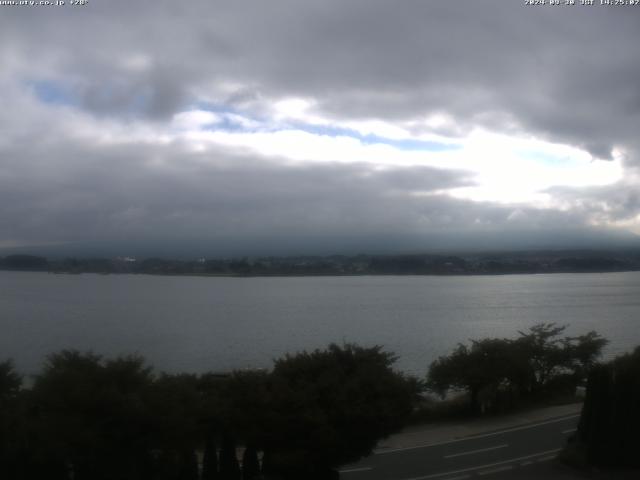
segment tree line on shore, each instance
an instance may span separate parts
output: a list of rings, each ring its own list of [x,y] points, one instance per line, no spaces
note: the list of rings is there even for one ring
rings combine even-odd
[[[424,254],[402,255],[351,255],[236,258],[222,259],[206,258],[183,260],[152,257],[140,259],[129,257],[103,258],[77,258],[49,259],[40,256],[21,254],[0,257],[0,269],[23,271],[48,271],[58,273],[129,273],[163,275],[271,276],[304,275],[458,275],[491,274],[579,272],[599,272],[640,270],[640,252],[635,251],[627,252],[566,251],[562,252],[511,252],[484,254],[446,255]]]
[[[9,360],[0,364],[0,478],[11,480],[49,479],[54,480],[169,480],[338,479],[337,467],[369,455],[379,440],[407,425],[424,402],[424,393],[463,392],[470,414],[511,409],[524,400],[537,401],[556,394],[571,392],[591,375],[590,385],[606,375],[596,361],[606,341],[593,331],[576,337],[562,336],[566,328],[549,323],[536,325],[513,339],[484,339],[458,345],[451,354],[434,360],[424,381],[392,370],[396,357],[379,346],[368,348],[350,344],[285,356],[276,360],[271,371],[241,371],[228,374],[157,374],[139,355],[107,359],[91,353],[64,351],[50,355],[28,388]],[[594,389],[587,397],[591,410],[618,411],[604,400],[608,394],[593,394]],[[612,387],[609,380],[606,392],[618,392],[611,398],[623,398],[629,387]],[[596,438],[601,434],[583,433],[581,438]],[[638,400],[637,383],[632,398]]]

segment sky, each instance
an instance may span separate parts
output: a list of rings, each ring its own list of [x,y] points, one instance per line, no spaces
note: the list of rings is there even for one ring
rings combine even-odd
[[[0,1],[0,248],[58,246],[81,249],[89,246],[115,253],[194,255],[411,252],[463,248],[558,248],[633,244],[640,231],[640,5],[610,6],[598,5],[526,5],[524,0],[442,1],[322,0],[146,1],[90,0],[83,5],[53,5],[10,5]]]

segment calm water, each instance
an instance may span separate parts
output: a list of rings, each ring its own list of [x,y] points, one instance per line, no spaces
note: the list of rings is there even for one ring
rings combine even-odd
[[[139,352],[159,369],[171,371],[199,371],[271,366],[272,360],[286,352],[324,347],[331,342],[356,342],[362,345],[383,345],[400,356],[397,368],[423,376],[431,359],[449,352],[457,342],[488,336],[512,336],[538,322],[557,322],[570,325],[568,332],[574,335],[594,329],[611,340],[606,355],[620,353],[640,343],[640,273],[527,275],[464,277],[385,276],[359,277],[247,278],[163,277],[124,275],[60,275],[33,273],[0,272],[0,359],[12,356],[21,372],[37,371],[46,354],[65,348],[90,349],[106,355]]]

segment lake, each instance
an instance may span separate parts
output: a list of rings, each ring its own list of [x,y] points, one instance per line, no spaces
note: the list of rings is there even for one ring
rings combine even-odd
[[[397,369],[423,376],[432,360],[450,351],[458,342],[490,336],[513,337],[520,331],[542,321],[569,324],[567,334],[580,334],[594,329],[611,341],[605,352],[608,358],[640,344],[640,272],[618,273],[485,276],[389,276],[240,278],[127,275],[67,275],[0,271],[0,359],[12,357],[21,373],[37,372],[46,355],[64,348],[90,350],[108,356],[138,352],[159,370],[196,372],[271,367],[273,359],[286,353],[323,347],[332,342],[353,342],[364,346],[381,345],[398,355]]]

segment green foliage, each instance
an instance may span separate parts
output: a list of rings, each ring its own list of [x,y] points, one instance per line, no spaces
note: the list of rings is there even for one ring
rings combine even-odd
[[[588,382],[586,396],[576,438],[577,449],[581,451],[589,464],[600,466],[627,467],[640,467],[640,444],[637,439],[640,427],[640,346],[633,353],[620,356],[605,365],[598,366],[591,371]]]
[[[363,348],[352,345],[332,345],[325,350],[286,356],[276,362],[273,371],[238,372],[228,375],[153,374],[142,358],[134,356],[105,359],[95,354],[66,350],[50,356],[30,389],[21,390],[21,380],[8,361],[0,364],[0,475],[8,480],[68,479],[71,474],[75,480],[193,480],[198,479],[197,451],[204,452],[202,480],[224,479],[241,480],[241,471],[236,454],[236,442],[244,447],[244,479],[260,476],[259,450],[263,452],[263,470],[286,479],[304,479],[335,478],[334,467],[369,454],[379,440],[400,428],[411,412],[419,387],[418,381],[392,371],[394,356],[378,347]]]
[[[198,475],[196,451],[204,452],[202,480],[225,479],[239,480],[241,473],[236,455],[236,442],[244,448],[244,479],[256,478],[259,472],[258,450],[263,452],[262,475],[285,479],[320,479],[336,477],[335,467],[357,460],[370,453],[379,440],[401,428],[413,411],[421,385],[416,379],[395,372],[392,367],[396,357],[379,347],[365,348],[349,344],[282,357],[276,361],[272,372],[261,371],[235,372],[229,375],[154,374],[142,358],[135,356],[106,359],[94,354],[66,350],[50,356],[30,389],[22,389],[22,380],[9,361],[0,364],[0,475],[8,480],[67,479],[71,471],[76,480],[194,480]],[[429,388],[444,395],[450,389],[468,390],[474,412],[505,397],[511,403],[520,396],[548,391],[565,381],[572,387],[591,371],[606,341],[593,331],[578,337],[560,337],[566,328],[541,323],[514,339],[486,339],[458,345],[451,355],[439,358],[429,367]],[[609,385],[595,403],[618,399],[616,405],[624,405],[624,394],[637,399],[635,390],[613,387]],[[632,374],[616,373],[617,378],[632,378]]]
[[[242,371],[235,372],[223,379],[218,378],[208,382],[209,386],[207,392],[207,412],[217,412],[219,418],[212,420],[212,425],[217,426],[217,430],[223,432],[234,432],[234,435],[246,444],[258,444],[270,427],[269,420],[271,407],[270,402],[272,381],[271,374],[265,371]]]
[[[94,354],[64,351],[49,357],[42,374],[36,377],[32,392],[32,401],[36,406],[37,416],[31,419],[35,427],[39,448],[50,456],[53,462],[72,465],[76,479],[87,479],[134,478],[137,472],[144,470],[151,438],[148,433],[152,422],[145,407],[148,388],[152,380],[151,371],[140,357],[126,357],[106,362]]]
[[[202,407],[201,394],[198,387],[198,376],[187,374],[178,374],[174,375],[162,374],[149,385],[149,394],[146,400],[147,411],[153,420],[152,428],[157,448],[177,452],[182,450],[195,448],[201,437],[201,428],[199,420],[201,415]]]
[[[552,377],[562,369],[567,367],[570,356],[570,352],[566,351],[562,348],[562,341],[558,336],[566,330],[566,326],[557,326],[552,323],[541,323],[530,328],[528,333],[519,332],[521,336],[516,342],[516,346],[524,356],[529,359],[529,379],[530,383],[529,388],[534,390],[543,385]]]
[[[401,428],[411,412],[418,389],[418,383],[391,370],[395,357],[378,347],[364,348],[353,345],[338,346],[334,344],[327,349],[290,355],[276,362],[272,377],[270,415],[273,426],[264,439],[264,449],[274,471],[286,464],[290,474],[318,471],[356,460],[370,453],[378,441]]]
[[[558,337],[566,330],[566,326],[557,326],[553,323],[543,323],[531,327],[528,333],[520,332],[521,337],[516,341],[516,345],[521,354],[529,359],[529,380],[528,389],[534,392],[544,388],[553,378],[563,374],[571,374],[577,382],[584,382],[589,371],[595,363],[607,341],[594,331],[577,337]]]
[[[431,364],[428,376],[428,387],[443,397],[449,389],[467,390],[470,395],[470,408],[475,413],[481,412],[481,397],[496,392],[501,389],[505,390],[512,389],[522,375],[523,359],[513,342],[505,339],[486,339],[472,341],[470,347],[460,344],[449,357],[441,357]]]
[[[567,362],[566,366],[581,380],[587,378],[589,372],[596,364],[602,350],[608,341],[594,331],[591,331],[586,334],[576,337],[569,337],[563,341],[563,346],[564,350],[567,354]]]
[[[471,411],[476,414],[493,407],[502,400],[502,406],[510,407],[521,397],[554,393],[561,389],[574,390],[577,385],[585,380],[588,372],[594,365],[607,341],[592,331],[582,336],[560,338],[566,327],[547,322],[531,327],[528,332],[521,332],[518,339],[494,339],[473,340],[469,346],[460,343],[450,355],[440,357],[430,365],[427,384],[430,390],[443,396],[450,390],[463,390],[469,393]]]

